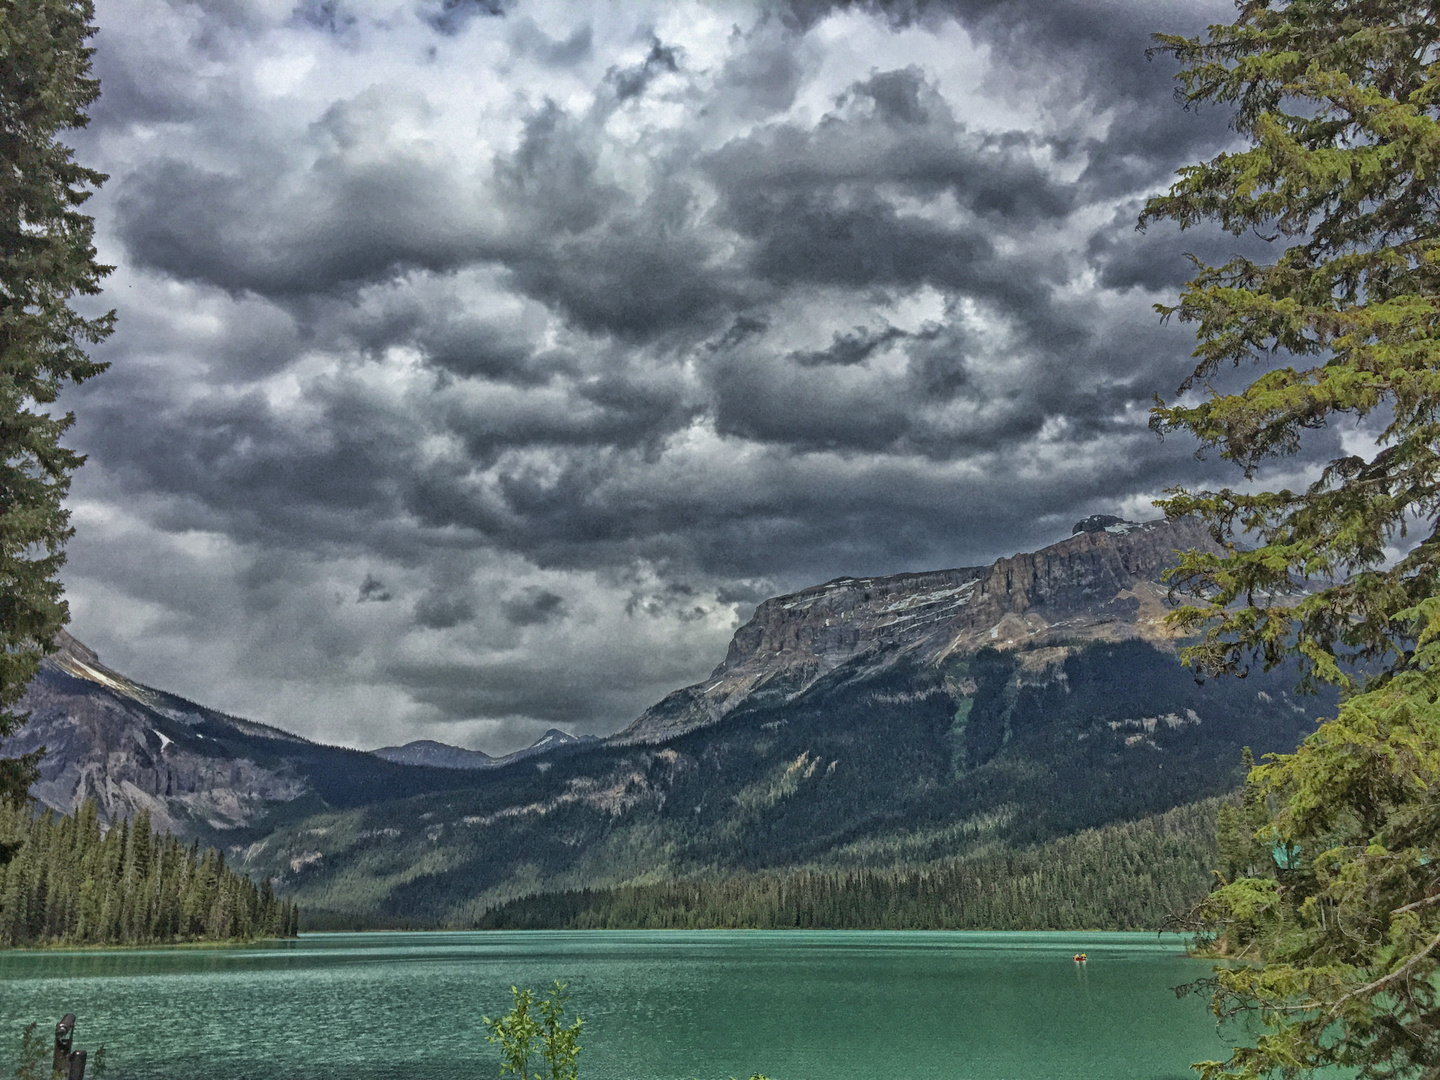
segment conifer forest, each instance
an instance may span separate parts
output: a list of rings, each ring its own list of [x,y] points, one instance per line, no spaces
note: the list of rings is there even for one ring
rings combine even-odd
[[[477,926],[488,929],[730,929],[835,929],[1156,930],[1204,896],[1215,860],[1216,810],[1230,808],[1226,800],[1208,799],[1133,822],[1117,823],[1021,851],[992,851],[915,866],[886,868],[810,868],[781,873],[728,875],[542,894],[502,904],[481,916]]]
[[[202,941],[214,942],[295,936],[298,928],[298,907],[275,896],[268,880],[257,886],[250,878],[228,867],[222,852],[153,832],[147,812],[102,829],[95,802],[87,800],[74,815],[35,814],[28,805],[0,804],[0,834],[15,854],[0,870],[0,947],[105,944],[139,945]]]

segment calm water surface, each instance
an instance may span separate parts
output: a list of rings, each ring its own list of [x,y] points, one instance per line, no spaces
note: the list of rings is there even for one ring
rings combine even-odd
[[[761,1072],[785,1080],[1181,1080],[1190,1061],[1221,1056],[1225,1048],[1200,997],[1178,1000],[1169,988],[1208,973],[1208,964],[1183,957],[1178,940],[1136,934],[787,932],[594,932],[308,934],[298,941],[241,949],[0,954],[0,1074],[9,1074],[22,1023],[35,1018],[46,1028],[65,1010],[78,1013],[76,1046],[108,1045],[111,1080],[436,1080],[496,1076],[498,1056],[483,1040],[481,1017],[507,1011],[510,985],[545,987],[557,978],[571,985],[573,1011],[584,1018],[581,1080],[723,1080]],[[1070,959],[1080,949],[1091,957],[1083,969]]]

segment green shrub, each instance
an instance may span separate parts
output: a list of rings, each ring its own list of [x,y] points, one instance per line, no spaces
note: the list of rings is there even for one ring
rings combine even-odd
[[[519,1080],[576,1080],[578,1073],[577,1059],[581,1048],[578,1039],[583,1023],[578,1017],[567,1027],[563,1022],[566,984],[556,981],[547,997],[537,999],[530,989],[520,990],[512,985],[513,1006],[509,1013],[495,1020],[482,1016],[482,1021],[491,1031],[485,1040],[500,1047],[501,1054],[500,1077],[512,1074]],[[532,1071],[530,1061],[537,1052],[546,1064]]]

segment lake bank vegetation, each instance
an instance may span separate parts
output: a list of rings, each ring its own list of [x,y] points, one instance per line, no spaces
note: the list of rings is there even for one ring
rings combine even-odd
[[[257,886],[250,878],[226,866],[223,853],[154,833],[143,810],[133,822],[122,821],[102,830],[94,800],[87,800],[74,815],[35,814],[28,804],[0,803],[0,837],[15,848],[12,859],[0,869],[0,947],[59,945],[143,945],[188,942],[214,943],[296,935],[299,911],[292,902],[275,897],[268,880]]]

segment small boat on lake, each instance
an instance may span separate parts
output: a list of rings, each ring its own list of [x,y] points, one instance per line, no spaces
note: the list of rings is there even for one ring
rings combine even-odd
[[[1084,953],[1076,953],[1073,958],[1074,962],[1079,963],[1085,963],[1087,960],[1087,955]]]

